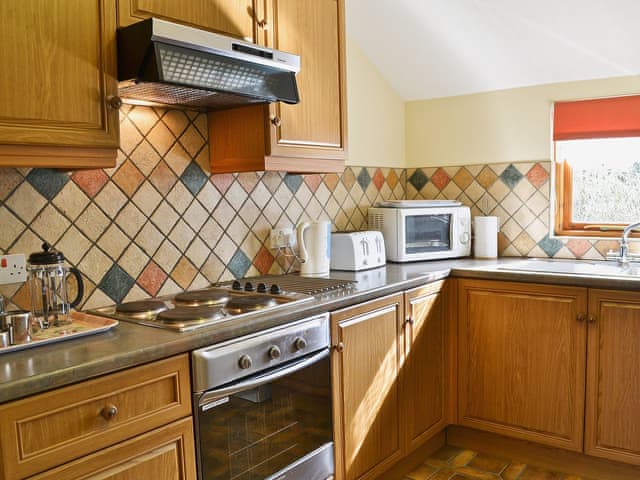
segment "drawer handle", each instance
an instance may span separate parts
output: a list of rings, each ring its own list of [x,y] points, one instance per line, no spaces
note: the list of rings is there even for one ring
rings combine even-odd
[[[271,123],[277,128],[280,128],[282,124],[282,122],[280,118],[279,117],[275,117],[271,119]]]
[[[117,407],[112,404],[110,404],[104,407],[101,409],[100,414],[105,420],[109,421],[113,419],[117,415],[118,411]]]
[[[342,353],[344,350],[344,344],[343,342],[339,342],[338,344],[334,346],[335,350],[340,353]]]

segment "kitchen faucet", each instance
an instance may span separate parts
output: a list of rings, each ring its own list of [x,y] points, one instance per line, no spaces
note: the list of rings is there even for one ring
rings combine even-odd
[[[629,263],[630,259],[629,250],[629,243],[628,238],[631,232],[635,229],[640,227],[640,222],[636,222],[626,226],[623,230],[622,236],[620,242],[620,246],[619,255],[617,259],[621,264],[625,264]]]

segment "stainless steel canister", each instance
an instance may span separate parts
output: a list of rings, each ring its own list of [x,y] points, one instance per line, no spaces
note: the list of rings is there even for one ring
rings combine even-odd
[[[9,340],[9,344],[21,344],[30,342],[32,338],[32,317],[31,312],[25,311],[18,310],[6,312],[0,316],[0,330],[8,332]]]

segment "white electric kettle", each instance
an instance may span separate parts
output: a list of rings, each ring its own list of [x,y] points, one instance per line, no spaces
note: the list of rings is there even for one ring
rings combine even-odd
[[[331,222],[327,221],[310,221],[299,224],[297,228],[297,240],[301,265],[300,274],[306,276],[319,276],[328,274],[330,269],[331,228],[332,228]]]

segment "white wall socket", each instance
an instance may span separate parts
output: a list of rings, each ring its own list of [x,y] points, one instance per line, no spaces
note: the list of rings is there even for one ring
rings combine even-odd
[[[4,284],[21,283],[26,281],[26,263],[25,254],[12,254],[10,255],[4,255],[0,256],[0,284]]]
[[[274,249],[286,247],[293,247],[295,244],[295,239],[294,232],[292,227],[277,227],[270,230],[270,248]]]

